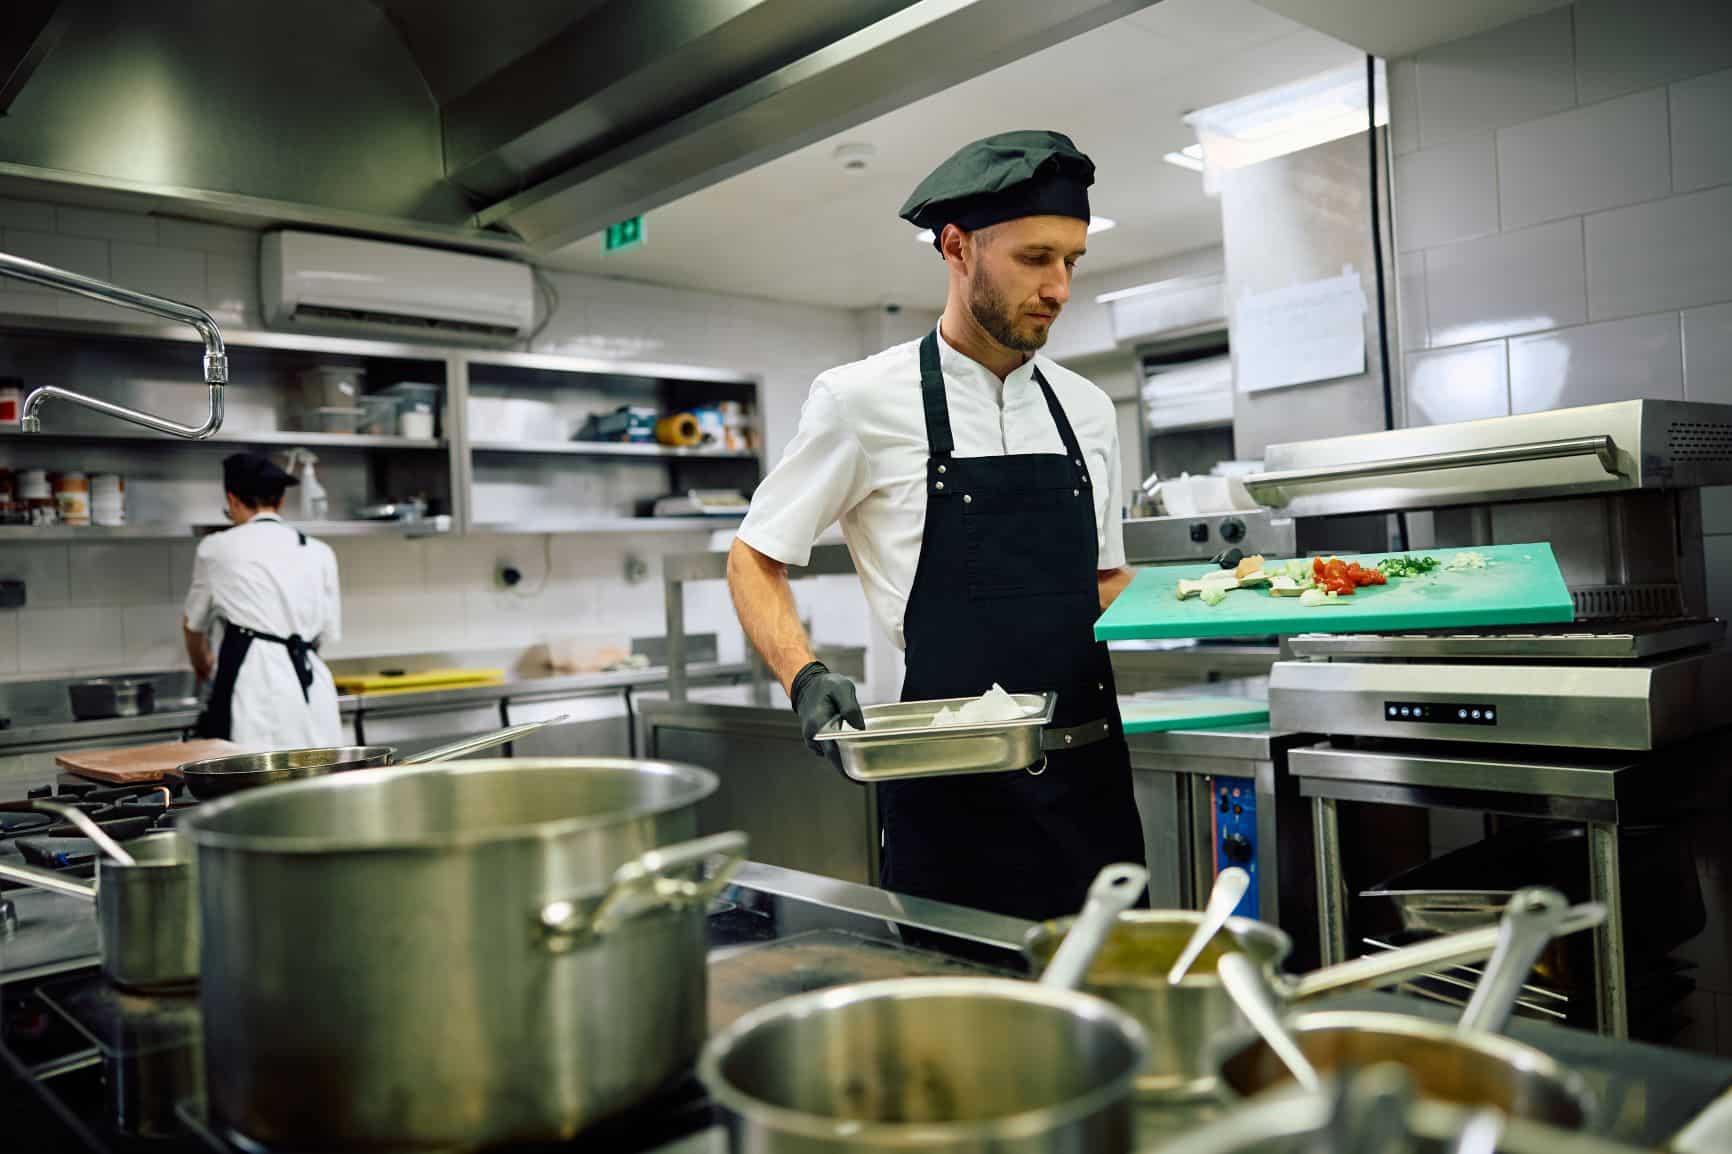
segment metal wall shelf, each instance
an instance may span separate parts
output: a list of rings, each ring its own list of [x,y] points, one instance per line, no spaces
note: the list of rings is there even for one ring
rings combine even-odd
[[[228,527],[216,524],[196,525],[140,524],[121,526],[0,526],[0,543],[99,543],[113,541],[164,541],[193,540],[206,533]],[[449,517],[411,522],[343,521],[293,522],[294,527],[318,538],[351,537],[412,537],[448,535],[451,531]]]
[[[733,526],[737,518],[639,518],[605,513],[508,524],[477,521],[475,498],[477,462],[485,457],[496,469],[512,458],[570,458],[570,467],[598,467],[633,460],[666,462],[670,491],[689,486],[676,465],[696,461],[758,462],[759,453],[620,443],[471,441],[466,430],[471,381],[535,392],[523,370],[583,378],[637,379],[647,386],[669,384],[686,389],[709,384],[757,389],[755,376],[703,367],[530,353],[495,348],[234,329],[224,329],[225,343],[234,350],[260,350],[305,356],[437,363],[443,372],[446,436],[435,440],[287,430],[222,430],[207,440],[209,445],[302,446],[326,452],[367,453],[368,469],[423,470],[429,451],[447,454],[452,533],[575,533],[664,532]],[[0,331],[35,336],[198,344],[184,328],[157,325],[0,314]],[[35,434],[0,429],[0,447],[15,447],[32,439],[57,445],[80,443],[154,454],[189,442],[143,430],[84,431],[56,430],[53,406],[45,411],[45,431]],[[0,541],[180,540],[193,535],[193,525],[140,525],[120,527],[0,527]],[[301,526],[315,536],[412,536],[438,532],[423,522],[412,530],[396,523],[331,522]],[[520,379],[498,382],[485,380],[491,367],[515,372]],[[189,361],[188,381],[196,384],[196,362]],[[417,454],[413,461],[394,462],[397,453]]]
[[[470,448],[477,453],[560,455],[641,458],[661,458],[743,460],[755,459],[756,454],[748,451],[718,450],[676,447],[652,444],[613,442],[545,441],[503,442],[470,442]]]
[[[0,439],[24,443],[41,441],[110,442],[136,443],[179,448],[197,444],[294,446],[345,449],[443,450],[449,443],[443,438],[432,439],[286,430],[232,430],[226,428],[199,442],[148,431],[74,431],[49,429],[28,435],[11,428],[0,432]]]
[[[700,516],[696,517],[643,517],[583,518],[515,523],[485,523],[472,526],[471,532],[475,534],[497,534],[630,533],[712,530],[732,530],[738,527],[743,518],[731,516]]]

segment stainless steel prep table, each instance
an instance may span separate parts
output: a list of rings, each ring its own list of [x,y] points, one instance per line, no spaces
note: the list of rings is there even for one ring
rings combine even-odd
[[[1594,931],[1596,1017],[1600,1032],[1624,1039],[1629,1031],[1623,893],[1619,857],[1619,826],[1696,805],[1725,807],[1726,771],[1732,767],[1732,731],[1719,731],[1661,752],[1585,755],[1573,750],[1554,761],[1518,747],[1464,749],[1437,746],[1324,744],[1291,751],[1288,764],[1302,796],[1310,799],[1316,849],[1317,895],[1324,964],[1347,958],[1346,880],[1343,876],[1338,806],[1342,801],[1470,811],[1582,823],[1586,830],[1589,866],[1588,895],[1608,907],[1607,921]]]
[[[743,868],[710,916],[711,1014],[737,1012],[780,995],[890,973],[952,973],[978,966],[1016,970],[1026,922],[751,862]],[[113,1108],[102,1082],[103,1065],[116,1063],[115,1045],[88,1019],[89,989],[62,980],[54,986],[10,982],[0,992],[8,1013],[0,1022],[0,1099],[12,1107],[7,1122],[41,1143],[18,1148],[57,1149],[45,1139],[70,1135],[96,1154],[207,1154],[230,1149],[190,1134],[153,1141],[148,1147],[117,1137],[107,1115]],[[1732,1082],[1732,1062],[1590,1035],[1546,1024],[1516,1021],[1509,1032],[1579,1071],[1604,1104],[1603,1129],[1616,1138],[1647,1146],[1658,1145]],[[696,1083],[690,1081],[617,1122],[604,1123],[574,1140],[570,1149],[607,1149],[625,1154],[721,1154],[727,1149],[722,1130]],[[1138,1113],[1139,1149],[1155,1150],[1162,1139],[1220,1114],[1220,1107],[1208,1104],[1177,1109],[1144,1106]],[[1445,1018],[1453,1011],[1404,996],[1358,993],[1320,1003],[1330,1008],[1374,1009]],[[900,943],[900,925],[944,936],[944,953],[909,949]],[[183,1003],[166,1015],[150,1008],[133,1010],[159,1018],[171,1015],[184,1036],[192,1036]],[[44,1036],[29,1032],[41,1023],[19,1012],[33,1010],[54,1020]],[[165,1054],[169,1041],[161,1031],[150,1040],[157,1060]]]

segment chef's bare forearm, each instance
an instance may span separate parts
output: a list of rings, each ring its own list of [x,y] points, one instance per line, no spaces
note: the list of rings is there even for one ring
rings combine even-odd
[[[1114,569],[1096,571],[1100,605],[1103,613],[1128,585],[1132,578],[1132,571],[1124,567]]]
[[[794,676],[815,658],[806,632],[800,620],[785,565],[736,539],[730,549],[727,567],[728,584],[736,612],[746,635],[785,690],[791,687]]]
[[[183,622],[183,634],[186,651],[196,677],[201,681],[209,679],[214,663],[205,634],[191,629]]]

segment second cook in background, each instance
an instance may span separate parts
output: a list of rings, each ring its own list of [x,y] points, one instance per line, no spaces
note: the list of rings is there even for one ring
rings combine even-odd
[[[333,678],[315,647],[339,639],[341,623],[337,563],[332,549],[282,521],[278,512],[286,489],[296,479],[263,456],[238,452],[224,459],[223,479],[231,528],[208,536],[198,544],[183,625],[188,653],[198,678],[211,681],[210,697],[197,726],[200,737],[228,739],[264,750],[341,745],[344,741]],[[222,638],[213,660],[207,635],[218,627]]]
[[[1092,383],[1037,353],[1069,296],[1070,281],[1086,242],[1093,163],[1062,134],[1024,130],[988,137],[963,148],[922,181],[900,214],[916,227],[929,228],[948,271],[947,303],[937,328],[920,339],[823,373],[812,385],[795,439],[757,491],[729,556],[729,582],[742,626],[795,702],[807,740],[836,715],[861,724],[854,686],[815,660],[795,607],[785,567],[804,565],[817,536],[839,519],[874,616],[907,654],[903,701],[975,696],[997,682],[1013,693],[1057,691],[1056,729],[1074,729],[1072,744],[1027,772],[930,778],[878,786],[884,841],[880,883],[889,890],[1038,920],[1076,912],[1095,873],[1106,863],[1143,860],[1143,842],[1107,650],[1093,639],[1093,622],[1127,584],[1120,521],[1120,459],[1113,402]]]

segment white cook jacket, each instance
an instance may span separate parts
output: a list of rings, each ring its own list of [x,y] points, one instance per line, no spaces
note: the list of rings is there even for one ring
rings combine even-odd
[[[928,449],[916,341],[892,347],[872,357],[826,371],[815,380],[802,411],[798,431],[780,461],[759,486],[737,536],[757,551],[790,566],[804,566],[817,537],[839,519],[872,613],[899,647],[905,648],[903,622],[924,535]],[[1068,417],[1082,450],[1095,499],[1099,570],[1124,565],[1121,516],[1123,501],[1117,422],[1112,400],[1090,381],[1039,354],[1003,379],[950,346],[939,333],[939,349],[956,457],[1066,452],[1033,371],[1037,365]]]
[[[309,538],[303,547],[298,532],[274,514],[260,514],[243,524],[204,538],[198,545],[185,610],[187,626],[210,637],[218,626],[232,623],[283,638],[298,633],[309,642],[329,643],[340,639],[341,625],[337,563],[333,551],[323,542]],[[231,740],[261,749],[281,749],[344,744],[336,692],[329,669],[316,654],[309,654],[314,678],[305,698],[286,646],[254,640],[238,672],[233,695]],[[214,649],[221,637],[211,636]]]

